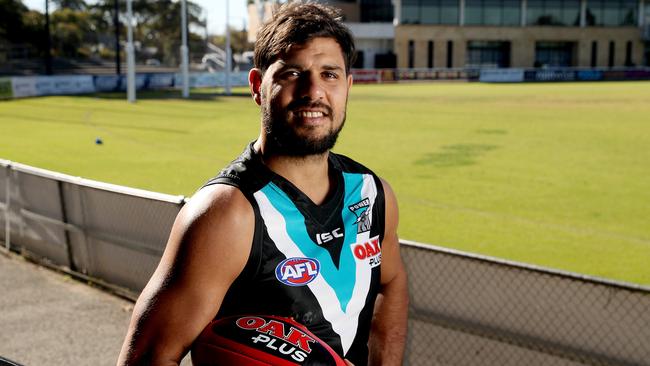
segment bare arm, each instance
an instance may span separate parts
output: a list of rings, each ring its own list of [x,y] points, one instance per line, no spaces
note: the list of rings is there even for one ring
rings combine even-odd
[[[382,290],[376,301],[369,344],[370,348],[369,365],[402,365],[407,332],[408,294],[407,275],[399,251],[399,242],[397,234],[398,218],[398,209],[395,196],[391,188],[386,182],[382,181],[385,193],[386,209],[386,224],[384,238],[382,245],[382,255],[381,276]]]
[[[164,253],[156,270],[135,304],[131,322],[117,364],[122,365],[178,365],[204,327],[214,318],[229,287],[243,269],[250,253],[254,228],[254,216],[252,208],[241,192],[235,188],[223,185],[216,185],[200,190],[181,211],[175,221]]]

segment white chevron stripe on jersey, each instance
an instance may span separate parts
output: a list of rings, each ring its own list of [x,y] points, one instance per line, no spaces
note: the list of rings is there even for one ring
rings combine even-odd
[[[356,262],[356,281],[354,285],[352,297],[346,307],[345,311],[342,310],[335,291],[321,274],[317,278],[307,285],[320,305],[324,316],[332,325],[333,330],[340,336],[344,354],[349,350],[356,336],[358,324],[358,317],[365,304],[371,281],[371,267],[366,263]],[[288,234],[284,217],[273,205],[263,192],[257,191],[254,195],[269,235],[279,251],[287,258],[296,257],[307,257]],[[364,175],[363,185],[360,192],[367,195],[373,205],[377,194],[371,175]],[[357,240],[368,240],[369,232],[357,234]],[[348,244],[343,250],[351,250]]]

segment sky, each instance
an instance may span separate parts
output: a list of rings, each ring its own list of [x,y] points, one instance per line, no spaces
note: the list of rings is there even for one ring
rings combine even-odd
[[[205,17],[207,14],[208,28],[209,34],[223,34],[225,29],[226,20],[225,9],[226,1],[229,1],[229,19],[231,26],[237,29],[241,29],[248,24],[246,4],[247,0],[192,0],[196,3],[203,7]],[[23,0],[23,3],[29,8],[44,12],[45,6],[45,0]],[[93,3],[93,0],[87,0],[87,3]]]

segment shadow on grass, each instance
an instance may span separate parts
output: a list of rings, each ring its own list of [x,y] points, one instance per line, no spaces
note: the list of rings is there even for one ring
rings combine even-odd
[[[457,144],[453,145],[447,145],[442,147],[442,151],[434,153],[427,153],[421,158],[415,161],[415,165],[430,165],[438,167],[452,167],[472,165],[476,164],[478,158],[490,151],[497,149],[499,146],[495,145],[481,144]]]

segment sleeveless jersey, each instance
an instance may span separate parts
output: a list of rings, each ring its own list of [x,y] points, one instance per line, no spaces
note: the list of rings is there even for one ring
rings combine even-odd
[[[251,203],[255,216],[255,229],[251,252],[242,272],[227,292],[217,317],[246,314],[274,315],[292,317],[328,344],[343,357],[358,365],[366,365],[368,360],[368,341],[375,300],[380,287],[381,244],[383,239],[385,214],[384,192],[380,180],[371,171],[347,157],[330,152],[328,161],[330,173],[335,183],[329,195],[321,205],[316,205],[289,181],[274,173],[264,165],[251,143],[239,157],[206,184],[225,184],[237,187]]]

